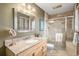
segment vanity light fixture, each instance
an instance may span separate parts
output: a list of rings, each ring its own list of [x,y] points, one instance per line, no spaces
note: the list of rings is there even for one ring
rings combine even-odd
[[[35,12],[36,11],[34,7],[29,4],[27,5],[28,11],[33,12]]]

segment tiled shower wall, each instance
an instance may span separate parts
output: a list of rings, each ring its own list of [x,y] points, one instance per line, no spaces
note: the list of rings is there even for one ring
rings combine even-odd
[[[52,43],[55,43],[56,39],[55,39],[55,34],[56,32],[63,33],[63,40],[64,40],[64,44],[65,44],[66,40],[69,40],[70,41],[70,40],[73,40],[73,34],[74,34],[74,22],[72,26],[72,18],[69,18],[67,19],[67,31],[65,31],[65,19],[62,19],[63,18],[57,19],[57,21],[55,21],[55,23],[52,24],[48,24],[48,28],[49,30],[48,30],[49,31],[49,39],[48,40],[51,43],[52,42]],[[58,14],[58,15],[62,15],[62,16],[60,16],[60,17],[64,17],[64,16],[74,16],[74,12],[73,11],[69,11],[64,13],[66,13]],[[55,15],[50,16],[50,19],[53,19],[58,17],[59,18],[59,16],[57,16],[57,14]],[[73,20],[74,20],[74,17]],[[73,26],[73,29],[72,29]]]

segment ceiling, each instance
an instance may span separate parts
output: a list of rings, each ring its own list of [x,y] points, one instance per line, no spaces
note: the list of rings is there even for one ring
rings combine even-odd
[[[47,13],[50,15],[61,13],[66,12],[72,10],[73,10],[74,6],[74,3],[36,3],[36,5],[40,7],[42,9]],[[57,7],[58,7],[58,8],[57,9]]]

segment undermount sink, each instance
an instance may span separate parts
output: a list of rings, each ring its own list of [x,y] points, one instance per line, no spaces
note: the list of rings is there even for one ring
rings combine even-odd
[[[16,47],[20,48],[20,47],[33,44],[38,42],[40,40],[29,39],[28,40],[20,41],[16,43],[11,46],[8,47]],[[18,47],[18,45],[19,45],[19,46]]]
[[[30,44],[38,42],[40,40],[36,40],[30,39],[31,40],[26,40],[26,44]]]

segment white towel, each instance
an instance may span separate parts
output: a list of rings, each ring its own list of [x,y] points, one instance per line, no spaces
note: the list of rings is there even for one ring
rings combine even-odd
[[[63,34],[61,33],[57,33],[55,34],[56,42],[62,42],[63,36]]]

